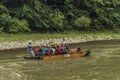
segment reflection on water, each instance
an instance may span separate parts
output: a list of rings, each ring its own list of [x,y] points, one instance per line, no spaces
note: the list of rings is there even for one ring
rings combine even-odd
[[[23,57],[24,56],[26,55],[26,51],[24,49],[20,50],[14,50],[4,51],[0,51],[0,80],[120,80],[120,40],[112,40],[108,41],[97,41],[84,43],[69,45],[71,47],[69,48],[80,47],[83,49],[89,49],[92,51],[92,55],[90,57],[67,59],[65,59],[50,61],[30,60],[24,60]]]

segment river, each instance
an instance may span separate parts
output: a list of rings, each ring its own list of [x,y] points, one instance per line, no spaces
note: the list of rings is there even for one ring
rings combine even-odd
[[[25,56],[27,54],[25,49],[11,50],[4,51],[0,51],[0,80],[120,80],[120,40],[109,40],[105,41],[94,41],[81,43],[77,44],[72,44],[68,46],[71,48],[81,47],[82,50],[87,49],[91,50],[92,53],[90,57],[75,58],[69,59],[71,58],[65,59],[48,61],[38,60],[26,60],[22,57]]]

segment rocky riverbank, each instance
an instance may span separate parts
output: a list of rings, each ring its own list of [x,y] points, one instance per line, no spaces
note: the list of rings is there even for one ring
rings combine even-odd
[[[23,42],[24,41],[19,42],[15,41],[10,42],[10,41],[5,42],[1,42],[0,45],[0,50],[13,49],[21,48],[25,48],[27,46],[28,42],[31,42],[32,44],[32,46],[41,45],[50,44],[48,45],[56,44],[60,44],[62,41],[62,39],[41,39],[39,40],[34,41],[32,40],[25,41]],[[77,43],[90,41],[97,40],[108,40],[113,39],[117,39],[119,38],[114,38],[110,36],[106,36],[104,37],[96,37],[98,38],[90,37],[86,37],[82,38],[80,37],[68,38],[64,38],[66,39],[66,43],[68,44]]]

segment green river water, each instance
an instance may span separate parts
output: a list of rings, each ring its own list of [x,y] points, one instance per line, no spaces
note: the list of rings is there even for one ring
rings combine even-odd
[[[0,80],[120,80],[120,40],[109,40],[107,41],[98,41],[86,42],[78,44],[75,44],[69,45],[71,49],[72,48],[80,47],[83,49],[87,49],[91,50],[92,53],[90,57],[75,58],[69,59],[71,58],[65,59],[48,61],[38,60],[26,60],[22,57],[25,56],[27,54],[25,49],[14,50],[0,51]]]

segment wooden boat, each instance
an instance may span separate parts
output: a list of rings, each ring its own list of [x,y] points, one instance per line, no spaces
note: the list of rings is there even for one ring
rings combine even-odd
[[[28,59],[39,60],[55,60],[59,59],[72,58],[85,57],[90,55],[92,53],[88,50],[83,50],[85,51],[80,51],[79,53],[75,53],[65,54],[60,54],[52,56],[40,56],[36,57],[38,56],[34,57],[24,57],[24,59]]]

